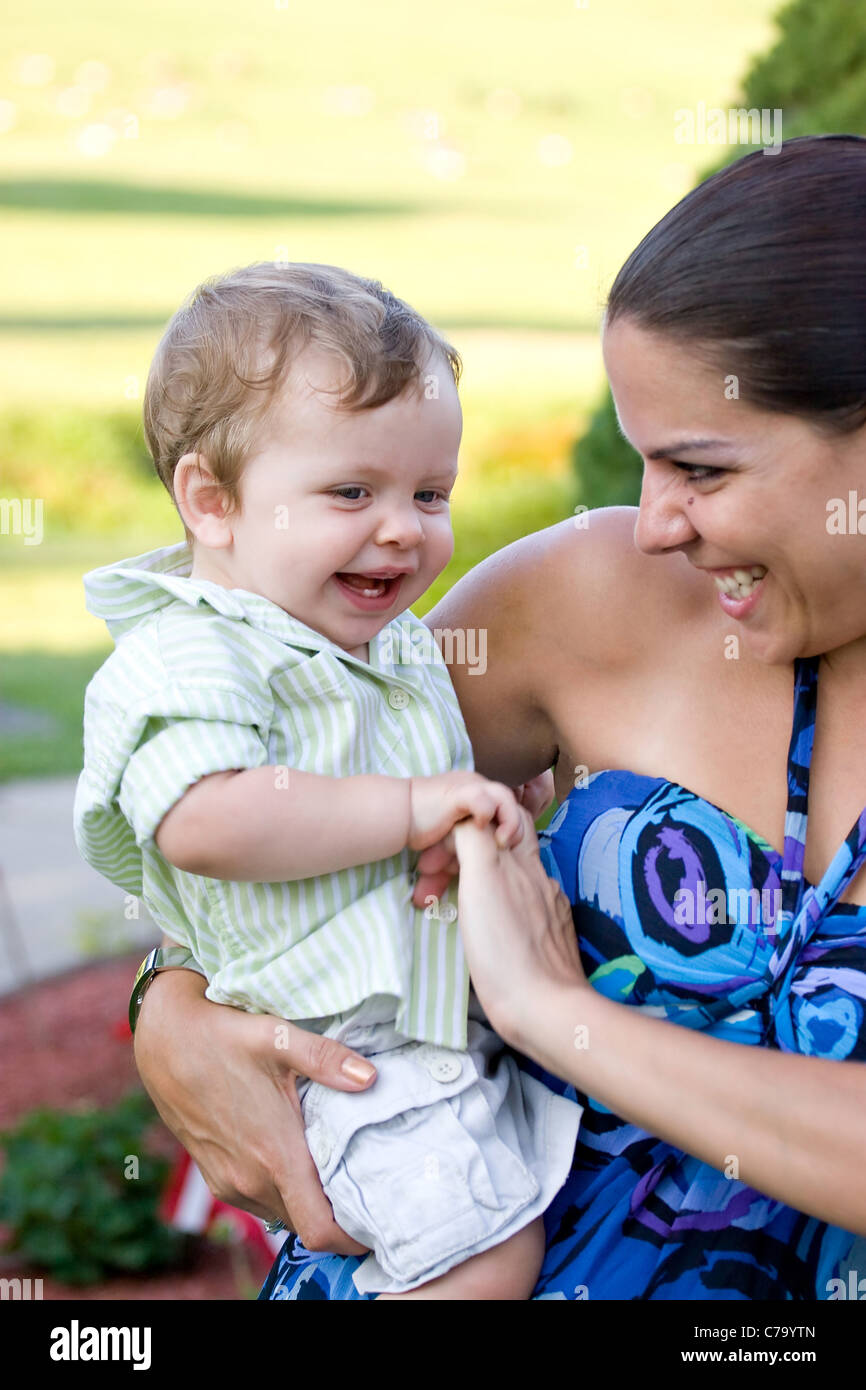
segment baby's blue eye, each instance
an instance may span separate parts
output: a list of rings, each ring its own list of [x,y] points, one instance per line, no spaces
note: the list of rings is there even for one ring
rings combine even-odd
[[[346,498],[346,500],[359,500],[358,494],[363,493],[364,489],[359,486],[353,486],[349,485],[335,490],[335,495]],[[348,494],[356,494],[352,496],[348,496]]]
[[[415,498],[422,501],[426,500],[433,502],[440,494],[434,490],[423,490],[415,493]]]

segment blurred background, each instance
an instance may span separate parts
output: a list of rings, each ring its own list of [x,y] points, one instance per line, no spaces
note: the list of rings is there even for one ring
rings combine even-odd
[[[34,0],[4,18],[0,84],[0,1044],[5,1068],[0,1121],[10,1124],[44,1103],[83,1118],[136,1090],[124,1013],[134,966],[155,937],[152,926],[78,859],[70,830],[85,684],[111,647],[105,628],[83,609],[84,570],[183,538],[181,526],[145,452],[140,414],[148,363],[168,317],[202,278],[258,259],[331,262],[379,279],[432,320],[463,354],[465,435],[453,513],[457,543],[453,563],[415,610],[422,614],[467,569],[512,539],[570,516],[576,507],[638,500],[639,461],[618,437],[602,374],[597,330],[606,292],[619,265],[645,232],[709,170],[748,151],[748,136],[724,147],[684,141],[682,111],[743,106],[782,110],[783,134],[866,129],[866,14],[844,0],[777,5],[775,0],[729,0],[723,8],[678,0],[442,0],[432,8],[379,0],[362,7],[343,0],[171,0],[120,9],[101,0]],[[58,1172],[35,1193],[10,1161],[0,1188],[0,1215],[19,1251],[3,1258],[95,1286],[97,1296],[133,1296],[107,1278],[158,1266],[157,1246],[120,1229],[112,1258],[70,1246],[58,1208]],[[44,1153],[92,1151],[93,1131],[43,1120]],[[234,1253],[217,1297],[245,1296],[257,1277],[240,1278]],[[145,1125],[145,1110],[110,1122]],[[154,1158],[153,1192],[166,1176]]]

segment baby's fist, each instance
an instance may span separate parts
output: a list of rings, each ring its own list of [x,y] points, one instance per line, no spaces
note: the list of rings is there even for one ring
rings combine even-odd
[[[410,779],[410,819],[408,847],[414,850],[422,850],[444,838],[458,821],[469,819],[482,828],[493,822],[496,826],[496,841],[500,848],[513,847],[523,836],[523,823],[518,802],[513,791],[502,783],[493,782],[474,772],[450,772],[436,776]]]

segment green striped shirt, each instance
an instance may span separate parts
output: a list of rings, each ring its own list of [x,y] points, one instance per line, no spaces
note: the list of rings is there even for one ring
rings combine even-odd
[[[453,889],[423,910],[411,906],[412,874],[418,857],[407,849],[387,859],[300,881],[253,883],[207,878],[176,869],[161,856],[152,837],[164,815],[193,783],[212,772],[267,765],[339,777],[377,772],[405,778],[473,767],[471,747],[446,665],[426,625],[407,610],[370,640],[368,665],[260,595],[189,578],[192,556],[185,542],[86,574],[87,609],[105,620],[118,645],[86,689],[83,769],[76,791],[74,822],[77,845],[85,859],[119,887],[141,898],[160,928],[191,951],[208,977],[208,998],[323,1028],[328,1020],[375,994],[394,995],[396,1026],[409,1037],[465,1050],[469,980],[457,924]]]

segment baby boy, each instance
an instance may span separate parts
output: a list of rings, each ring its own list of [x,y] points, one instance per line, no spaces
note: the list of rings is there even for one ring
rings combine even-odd
[[[366,1092],[345,1093],[302,1079],[298,1089],[309,1147],[338,1224],[372,1251],[354,1275],[359,1292],[382,1297],[529,1299],[544,1255],[543,1213],[570,1171],[581,1109],[517,1068],[471,992],[450,890],[423,911],[411,905],[416,854],[442,839],[461,818],[494,825],[500,845],[514,845],[523,829],[514,792],[477,774],[447,667],[426,626],[409,610],[448,563],[453,547],[449,510],[461,432],[457,354],[421,317],[379,284],[328,266],[264,263],[201,284],[172,319],[155,355],[145,393],[145,430],[153,461],[183,520],[187,541],[91,573],[85,580],[89,609],[106,620],[118,646],[87,688],[84,763],[75,805],[76,841],[90,863],[145,904],[162,930],[193,952],[215,1001],[281,1017],[339,1040],[374,1060],[378,1078]]]

